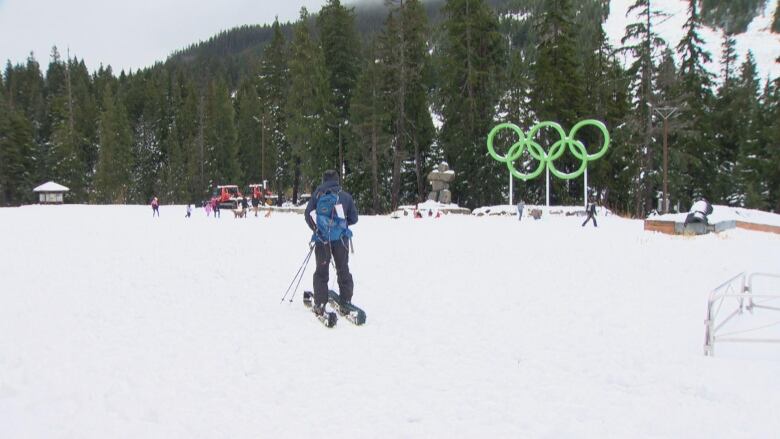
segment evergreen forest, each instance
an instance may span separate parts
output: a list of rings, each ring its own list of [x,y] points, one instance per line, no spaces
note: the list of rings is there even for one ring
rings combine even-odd
[[[609,13],[609,0],[385,0],[383,4],[349,6],[338,0],[328,0],[318,12],[301,9],[297,22],[248,25],[226,31],[172,54],[167,60],[142,70],[114,72],[109,65],[90,72],[83,59],[65,56],[55,46],[44,62],[32,54],[22,63],[8,61],[0,77],[0,206],[12,206],[35,202],[32,188],[51,179],[70,188],[67,203],[147,203],[155,195],[164,204],[201,203],[218,184],[245,185],[267,181],[272,191],[295,203],[318,184],[324,169],[338,169],[345,189],[352,193],[361,213],[386,213],[401,205],[425,201],[429,187],[425,176],[443,160],[458,173],[452,189],[453,202],[471,208],[508,202],[508,168],[490,157],[485,144],[489,131],[500,122],[513,122],[526,130],[540,121],[558,121],[567,131],[583,119],[598,119],[608,126],[612,143],[607,155],[588,166],[589,195],[623,216],[644,217],[657,208],[663,184],[664,131],[668,144],[668,190],[672,206],[687,210],[693,200],[702,196],[714,203],[780,212],[780,78],[761,78],[752,53],[737,62],[734,36],[744,31],[766,2],[762,0],[688,0],[683,39],[666,42],[655,28],[664,17],[654,0],[635,0],[620,47],[610,45],[602,27]],[[552,180],[552,204],[582,204],[584,188],[582,179]],[[545,203],[544,177],[526,182],[514,180],[515,202],[521,197],[527,205]],[[722,30],[721,65],[714,67],[700,35],[703,25]],[[602,140],[598,130],[584,129],[577,135],[592,154]],[[556,168],[569,173],[581,164],[569,153],[556,162]],[[533,171],[539,164],[526,153],[515,164],[520,171]],[[546,150],[557,140],[546,129],[537,138]],[[513,140],[499,135],[498,148],[504,154]],[[772,31],[780,32],[777,10]]]

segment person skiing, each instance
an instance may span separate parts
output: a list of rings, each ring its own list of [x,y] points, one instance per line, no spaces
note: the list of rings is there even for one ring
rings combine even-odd
[[[523,213],[524,209],[524,203],[521,199],[517,204],[518,221],[520,221],[522,218]]]
[[[324,312],[324,307],[328,300],[329,265],[332,257],[335,263],[340,297],[342,304],[347,304],[351,303],[354,285],[352,276],[348,266],[348,248],[352,235],[348,227],[358,222],[358,214],[351,195],[340,188],[339,177],[335,170],[328,170],[323,173],[322,183],[314,192],[306,207],[304,216],[307,226],[313,231],[312,240],[315,248],[316,268],[313,277],[314,302],[313,311],[321,316]]]
[[[186,207],[186,212],[185,216],[186,218],[190,218],[191,217],[192,209],[191,204],[188,203]]]
[[[159,216],[159,202],[157,197],[155,196],[154,196],[151,202],[151,206],[153,210],[153,217],[155,216],[155,212],[158,218]]]
[[[587,224],[589,220],[593,220],[594,227],[597,227],[597,224],[595,216],[596,216],[596,205],[595,200],[591,199],[588,203],[586,207],[587,218],[586,219],[582,224],[583,227]]]

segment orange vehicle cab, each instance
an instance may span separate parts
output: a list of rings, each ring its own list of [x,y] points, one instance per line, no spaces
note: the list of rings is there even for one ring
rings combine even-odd
[[[230,208],[237,208],[237,207],[242,195],[237,185],[217,185],[212,196],[216,198],[221,207]]]

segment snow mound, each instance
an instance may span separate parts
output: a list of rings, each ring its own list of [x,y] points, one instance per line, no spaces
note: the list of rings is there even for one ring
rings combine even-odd
[[[725,221],[738,221],[757,224],[762,224],[774,226],[780,226],[780,215],[774,213],[757,210],[719,205],[713,205],[713,213],[708,216],[708,221],[712,224]],[[653,215],[647,218],[649,219],[665,221],[684,222],[688,213],[677,213],[675,214]]]

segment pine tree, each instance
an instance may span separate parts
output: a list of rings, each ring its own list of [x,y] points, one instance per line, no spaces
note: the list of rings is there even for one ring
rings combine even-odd
[[[531,100],[538,121],[556,121],[568,130],[579,121],[585,113],[585,103],[584,96],[585,86],[581,72],[582,68],[577,55],[574,31],[572,25],[573,12],[569,0],[545,1],[542,18],[537,29],[540,41],[537,51],[538,55],[533,67],[533,90],[531,94]],[[563,181],[559,179],[552,179],[551,198],[559,203],[572,204],[582,191],[579,180]],[[556,162],[556,167],[565,172],[571,172],[577,168],[577,160],[568,153]],[[543,132],[540,137],[546,150],[557,140],[556,133]]]
[[[699,34],[702,24],[697,8],[696,0],[689,0],[688,18],[683,28],[686,32],[677,47],[677,52],[681,55],[680,76],[680,85],[683,103],[681,110],[681,118],[690,122],[683,135],[677,137],[677,148],[683,151],[691,158],[690,165],[684,172],[691,177],[687,193],[682,193],[684,204],[690,204],[694,199],[704,196],[714,202],[723,202],[712,190],[717,174],[717,165],[719,152],[716,148],[717,144],[712,137],[711,112],[713,98],[711,90],[712,84],[711,74],[703,66],[711,61],[711,55],[701,47],[705,44]]]
[[[209,180],[209,186],[228,184],[237,184],[241,179],[234,121],[234,111],[229,92],[225,83],[219,79],[210,85],[205,104],[205,121],[204,132],[206,175]]]
[[[293,181],[293,202],[297,202],[301,183],[306,191],[317,181],[325,170],[336,167],[338,160],[338,146],[329,143],[326,134],[328,126],[334,123],[334,110],[331,104],[332,96],[327,80],[327,73],[322,52],[313,39],[308,25],[309,17],[307,10],[302,8],[299,20],[294,29],[294,35],[290,50],[289,67],[289,80],[290,86],[287,104],[288,123],[287,128],[287,137],[292,147],[295,177]]]
[[[264,136],[261,140],[264,144],[265,155],[265,165],[260,176],[271,181],[277,193],[281,194],[284,189],[292,185],[291,170],[293,168],[291,147],[287,139],[287,131],[288,117],[286,112],[289,89],[289,70],[287,62],[288,55],[285,46],[285,40],[277,19],[273,25],[273,38],[265,49],[262,60],[258,94],[262,103],[261,123]]]
[[[132,162],[132,134],[126,110],[122,101],[115,97],[108,84],[103,92],[103,108],[100,121],[100,139],[99,152],[95,180],[95,200],[99,203],[126,203],[129,198],[129,190]]]
[[[389,162],[390,146],[390,135],[387,130],[390,125],[390,116],[387,110],[387,98],[384,92],[384,69],[382,64],[377,61],[377,49],[374,41],[368,47],[361,74],[358,78],[351,106],[351,120],[356,142],[354,147],[347,154],[353,172],[346,177],[353,196],[361,211],[376,214],[385,212],[388,208],[386,201],[389,197],[388,187],[380,183],[388,180],[387,170],[391,167]]]
[[[735,85],[734,108],[739,108],[735,125],[737,129],[739,144],[736,163],[734,167],[736,192],[732,198],[740,205],[752,208],[767,208],[768,183],[765,177],[765,164],[776,162],[769,157],[760,137],[760,109],[758,97],[759,89],[759,83],[757,75],[757,69],[752,52],[748,52],[746,59],[742,65],[739,79]]]
[[[32,181],[41,183],[52,179],[52,174],[49,164],[49,149],[48,140],[51,134],[45,130],[46,104],[44,94],[45,87],[44,78],[32,51],[27,59],[26,64],[13,66],[8,62],[6,66],[5,77],[5,86],[7,90],[7,105],[11,111],[18,111],[28,121],[32,128],[35,146],[31,155],[34,159],[33,169],[31,175]]]
[[[4,93],[0,93],[0,206],[18,205],[31,200],[32,188],[32,172],[31,156],[34,149],[33,132],[32,126],[24,115],[20,111],[12,110],[6,101]],[[2,75],[0,75],[0,90],[3,90],[2,81]]]
[[[192,78],[179,74],[177,81],[182,101],[181,106],[175,116],[177,140],[181,145],[186,158],[185,183],[188,195],[192,201],[207,199],[210,195],[210,188],[206,173],[206,158],[204,128],[205,124],[205,97],[197,89]]]
[[[356,30],[354,8],[347,8],[338,0],[328,0],[327,4],[321,9],[317,19],[317,23],[322,50],[333,100],[331,104],[335,110],[335,126],[329,126],[330,142],[339,144],[339,153],[337,169],[340,174],[344,165],[344,152],[350,148],[348,132],[348,120],[350,103],[359,71],[360,49],[360,43]]]
[[[496,107],[500,97],[500,75],[504,65],[504,44],[498,30],[497,17],[484,1],[472,0],[448,0],[444,6],[445,20],[443,24],[444,35],[442,43],[441,80],[439,103],[443,124],[440,134],[440,138],[446,158],[458,175],[452,187],[454,199],[467,206],[472,207],[500,201],[504,173],[499,163],[487,156],[486,139],[496,120]]]
[[[427,169],[431,166],[425,163],[433,140],[434,130],[429,110],[428,91],[430,87],[426,81],[430,67],[427,43],[427,19],[421,3],[415,0],[392,3],[381,42],[381,56],[386,78],[385,88],[391,115],[393,158],[391,185],[392,208],[396,208],[402,199],[411,202],[418,202],[424,200],[426,185],[424,179]],[[402,164],[410,158],[412,162],[413,170],[405,179]],[[404,185],[403,180],[410,181],[410,185]],[[409,187],[402,192],[404,186]]]
[[[633,99],[632,111],[626,122],[629,133],[628,141],[635,146],[631,158],[626,161],[632,165],[628,171],[634,176],[629,187],[634,199],[632,208],[634,216],[643,217],[652,209],[652,199],[658,183],[658,156],[653,135],[653,122],[654,86],[656,71],[655,57],[657,49],[664,46],[665,42],[654,30],[655,21],[663,15],[652,8],[651,0],[637,0],[629,9],[629,13],[635,12],[640,21],[629,24],[621,41],[624,46],[620,49],[632,55],[635,60],[627,71],[629,76],[635,78],[631,84]]]
[[[254,81],[246,81],[241,84],[238,92],[236,102],[236,121],[239,163],[245,180],[251,183],[259,183],[261,176],[261,156],[264,152],[261,147],[263,124],[261,108]]]
[[[765,164],[766,175],[765,176],[768,187],[768,192],[766,197],[767,207],[771,209],[775,212],[780,212],[780,142],[776,141],[780,138],[780,78],[777,78],[773,81],[768,81],[762,100],[762,106],[761,115],[763,115],[762,124],[765,127],[762,131],[762,139],[765,146],[767,160]]]
[[[715,136],[714,140],[717,144],[718,155],[717,166],[717,176],[714,186],[714,191],[722,201],[728,204],[740,204],[739,197],[735,198],[734,185],[734,169],[739,150],[740,140],[738,136],[739,129],[736,125],[739,115],[734,110],[737,79],[734,72],[736,61],[735,41],[733,37],[725,33],[722,42],[721,70],[723,82],[718,90],[713,106],[712,115],[712,123]]]
[[[153,196],[159,196],[158,190],[160,186],[163,168],[166,161],[166,153],[163,149],[170,124],[168,120],[167,87],[166,78],[157,72],[145,71],[132,76],[128,82],[132,83],[126,96],[133,128],[133,165],[131,179],[130,201],[137,203],[146,204]]]
[[[77,144],[78,135],[75,131],[75,116],[73,106],[72,91],[67,63],[63,62],[56,47],[52,49],[51,60],[46,75],[46,94],[47,108],[45,122],[45,131],[50,133],[48,145],[49,157],[49,166],[52,172],[52,178],[70,188],[69,197],[75,201],[80,202],[85,201],[85,166]]]
[[[552,0],[545,3],[541,22],[537,29],[540,40],[537,59],[533,67],[533,89],[531,97],[538,120],[552,120],[569,127],[574,125],[582,115],[584,86],[580,72],[582,66],[578,62],[572,24],[572,8],[569,0]]]
[[[604,122],[611,134],[611,144],[605,156],[588,167],[588,178],[589,192],[597,195],[598,199],[606,205],[625,205],[626,201],[622,196],[624,190],[630,183],[629,176],[624,171],[626,165],[618,152],[626,147],[623,137],[622,123],[628,114],[630,104],[628,82],[623,66],[614,56],[615,50],[608,42],[602,23],[596,19],[599,25],[590,39],[594,49],[588,53],[580,53],[584,58],[582,71],[584,91],[583,118],[593,118]],[[590,153],[600,146],[603,140],[600,134],[594,128],[580,131],[577,137],[584,142]]]

